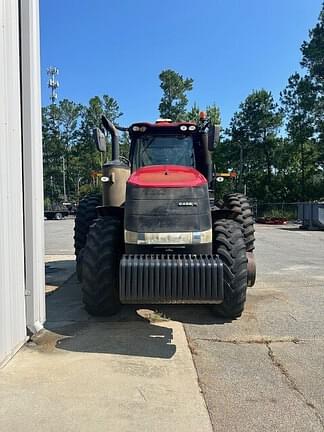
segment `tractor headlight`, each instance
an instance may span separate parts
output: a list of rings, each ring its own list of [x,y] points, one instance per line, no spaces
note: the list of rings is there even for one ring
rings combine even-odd
[[[140,245],[141,244],[193,244],[212,243],[212,230],[210,229],[205,231],[199,232],[180,232],[158,233],[139,233],[131,231],[125,230],[125,243],[136,244]]]
[[[201,234],[200,240],[200,243],[211,243],[212,241],[212,229],[204,231],[203,231],[199,234]]]
[[[138,238],[138,233],[136,232],[125,230],[125,243],[136,244],[137,244]]]

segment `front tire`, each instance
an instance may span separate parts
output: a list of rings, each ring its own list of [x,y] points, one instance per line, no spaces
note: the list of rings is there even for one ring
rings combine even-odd
[[[123,249],[124,244],[122,223],[119,219],[109,216],[95,220],[95,225],[91,225],[88,235],[82,258],[82,287],[83,301],[85,308],[91,315],[100,316],[107,316],[112,315],[118,312],[121,306],[119,298],[119,264]]]
[[[246,300],[247,282],[247,264],[246,251],[243,234],[239,223],[229,219],[221,219],[214,222],[213,233],[213,253],[218,254],[223,263],[224,273],[224,299],[223,303],[212,306],[212,311],[216,314],[226,318],[233,319],[240,317],[244,309],[244,305]]]

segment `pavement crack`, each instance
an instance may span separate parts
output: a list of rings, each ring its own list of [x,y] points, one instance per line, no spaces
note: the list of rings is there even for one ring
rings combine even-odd
[[[183,325],[183,328],[187,342],[191,355],[192,360],[196,375],[198,387],[201,394],[209,419],[211,427],[213,431],[216,431],[216,426],[213,421],[212,416],[211,410],[207,401],[205,392],[204,392],[200,376],[196,362],[195,357],[197,353],[193,344],[194,340],[190,338],[187,329],[187,327]]]
[[[274,367],[278,369],[282,376],[283,375],[287,382],[289,387],[298,394],[301,399],[306,406],[311,409],[314,414],[318,420],[324,431],[324,420],[320,413],[314,404],[308,400],[304,394],[298,386],[296,382],[285,367],[276,356],[271,346],[271,342],[268,341],[264,343],[268,351],[268,355]]]
[[[297,322],[298,321],[296,317],[292,314],[288,312],[288,314],[291,318]]]
[[[147,402],[147,400],[143,391],[138,387],[137,388],[137,389],[139,393],[145,402]]]
[[[254,337],[245,338],[239,337],[241,338],[227,338],[229,339],[223,338],[196,338],[191,340],[196,341],[203,341],[219,343],[240,344],[257,344],[280,343],[293,343],[298,344],[306,341],[305,339],[301,339],[296,337],[288,337],[276,338],[265,336],[252,336]]]

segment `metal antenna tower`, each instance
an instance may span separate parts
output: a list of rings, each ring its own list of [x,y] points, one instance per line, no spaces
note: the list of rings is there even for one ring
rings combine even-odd
[[[47,74],[49,78],[48,81],[48,87],[51,89],[50,100],[53,106],[54,104],[55,106],[58,95],[57,94],[57,90],[59,86],[59,83],[57,79],[57,75],[59,74],[59,70],[58,68],[54,66],[50,66],[47,70]],[[65,157],[63,153],[62,158],[62,163],[63,185],[63,196],[64,202],[67,202],[66,185],[66,174]],[[57,126],[59,135],[61,137],[59,126]],[[53,114],[53,119],[55,124],[55,119]]]
[[[57,88],[59,87],[59,83],[57,79],[56,78],[59,73],[59,69],[57,67],[51,66],[47,69],[47,74],[49,77],[48,83],[48,87],[51,89],[51,93],[50,98],[52,104],[55,104],[58,96],[57,93]]]

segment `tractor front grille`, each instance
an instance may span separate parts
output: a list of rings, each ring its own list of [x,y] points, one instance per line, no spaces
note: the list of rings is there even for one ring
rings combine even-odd
[[[223,276],[223,263],[217,255],[146,255],[123,255],[120,264],[120,277],[119,281],[120,299],[122,303],[145,303],[149,304],[188,303],[221,303],[224,297]]]

